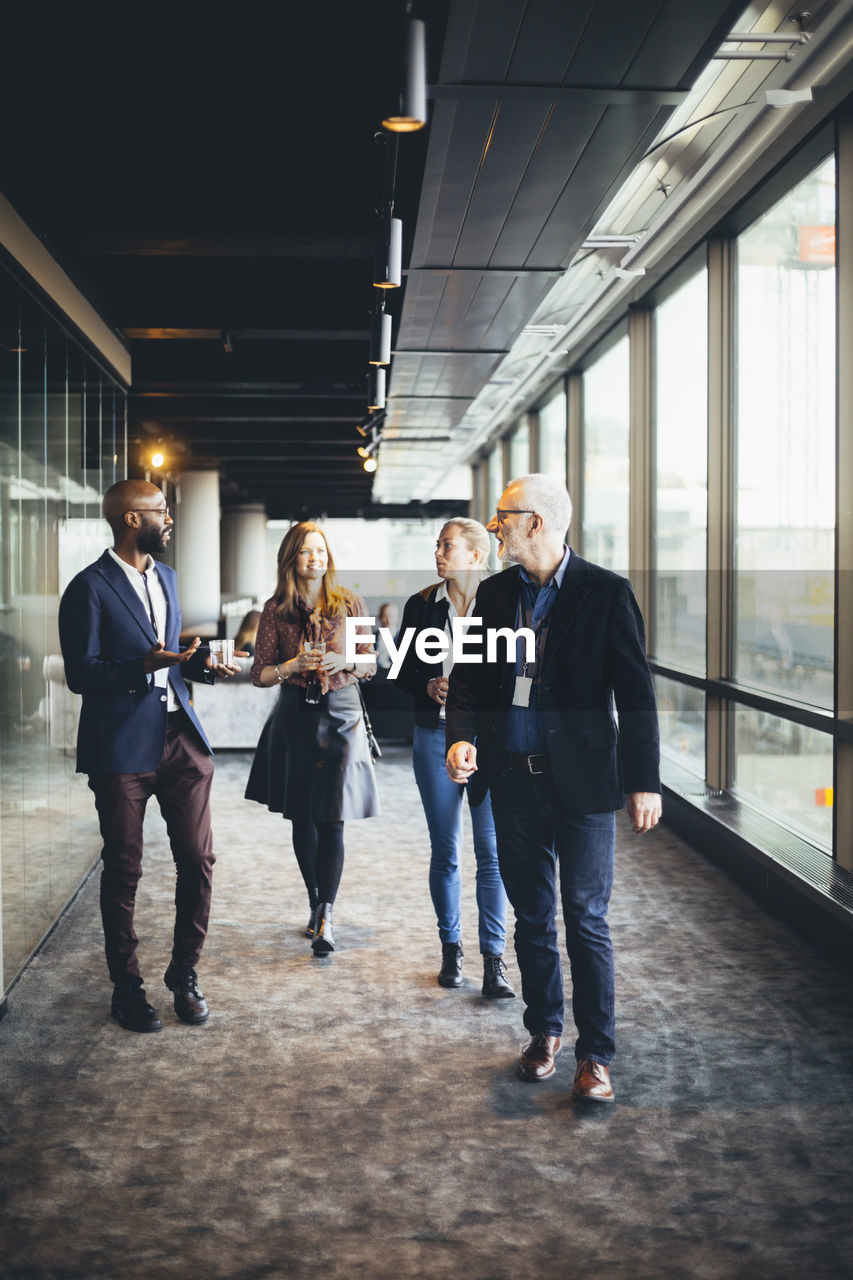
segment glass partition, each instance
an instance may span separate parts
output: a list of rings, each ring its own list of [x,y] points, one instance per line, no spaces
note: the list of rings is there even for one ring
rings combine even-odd
[[[618,572],[627,573],[629,566],[629,456],[630,374],[628,338],[627,334],[583,372],[583,458],[584,490],[583,517],[583,552],[587,559]]]
[[[540,407],[538,413],[538,446],[539,452],[538,469],[567,482],[567,399],[564,382],[557,389]]]
[[[735,617],[736,621],[735,672],[737,679],[792,698],[828,708],[833,706],[834,549],[835,507],[835,161],[828,158],[737,240],[737,358],[736,373],[737,471]]]
[[[654,610],[651,631],[653,655],[662,662],[704,675],[706,670],[706,566],[707,508],[707,277],[704,269],[657,306],[654,317],[654,388],[655,491],[653,560]]]
[[[510,439],[509,454],[509,479],[529,474],[531,470],[530,463],[530,431],[528,419],[526,415],[517,425]]]
[[[74,772],[78,698],[67,689],[59,650],[57,616],[60,593],[71,577],[104,550],[109,533],[99,514],[102,491],[123,474],[126,455],[125,394],[10,276],[0,270],[0,676],[3,680],[0,719],[0,865],[2,869],[3,989],[7,987],[64,906],[99,853],[97,823],[85,777]]]

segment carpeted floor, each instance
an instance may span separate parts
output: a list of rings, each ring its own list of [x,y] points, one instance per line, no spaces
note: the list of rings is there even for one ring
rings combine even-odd
[[[617,953],[619,1055],[613,1071],[616,1106],[578,1108],[569,1101],[573,1065],[570,1041],[553,1080],[535,1087],[515,1081],[512,1065],[524,1040],[520,1000],[488,1003],[480,998],[471,849],[466,859],[466,985],[460,993],[436,986],[439,949],[427,887],[426,830],[405,749],[389,748],[378,767],[384,816],[347,827],[347,864],[335,919],[340,948],[330,960],[315,961],[302,934],[307,913],[284,822],[241,799],[250,757],[221,753],[213,798],[217,861],[213,924],[199,973],[213,1012],[205,1028],[186,1028],[175,1019],[161,977],[169,957],[173,876],[161,819],[151,811],[147,862],[137,912],[147,990],[166,1024],[160,1035],[134,1036],[111,1021],[94,875],[12,992],[0,1032],[2,1106],[0,1275],[16,1279],[155,1280],[159,1277],[320,1277],[324,1280],[525,1280],[600,1275],[613,1279],[840,1280],[853,1274],[853,1004],[848,984],[836,970],[665,829],[638,840],[621,824],[612,924]]]

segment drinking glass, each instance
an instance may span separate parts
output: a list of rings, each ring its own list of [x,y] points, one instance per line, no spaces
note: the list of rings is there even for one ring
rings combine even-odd
[[[209,641],[211,661],[215,664],[220,664],[228,666],[234,666],[234,639],[218,639]]]
[[[300,646],[300,651],[312,658],[315,673],[326,650],[326,641],[305,640]],[[306,679],[305,696],[305,703],[309,705],[318,705],[321,694],[321,686],[319,678],[314,674],[309,674]]]

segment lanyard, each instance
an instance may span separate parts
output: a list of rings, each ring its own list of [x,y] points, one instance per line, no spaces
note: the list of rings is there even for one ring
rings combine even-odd
[[[517,604],[516,621],[516,629],[523,626],[534,631],[534,641],[535,657],[532,665],[527,662],[526,657],[522,659],[521,676],[526,677],[530,674],[532,679],[536,680],[538,673],[540,658],[547,635],[548,627],[550,620],[550,610],[541,616],[535,627],[531,624],[535,605],[529,608],[522,604],[525,594],[522,588]],[[547,589],[551,590],[550,583]]]

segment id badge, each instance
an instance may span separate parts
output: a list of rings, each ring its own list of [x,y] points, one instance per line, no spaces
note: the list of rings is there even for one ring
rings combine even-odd
[[[512,705],[523,708],[529,707],[531,689],[533,681],[530,676],[516,675],[513,696]]]

